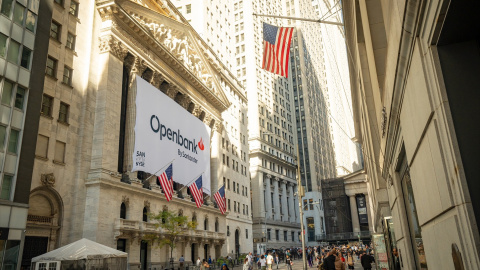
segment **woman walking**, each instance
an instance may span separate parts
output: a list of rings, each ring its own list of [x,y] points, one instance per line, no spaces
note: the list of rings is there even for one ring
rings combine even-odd
[[[293,263],[289,256],[287,254],[286,256],[286,262],[287,270],[292,270],[292,267]]]

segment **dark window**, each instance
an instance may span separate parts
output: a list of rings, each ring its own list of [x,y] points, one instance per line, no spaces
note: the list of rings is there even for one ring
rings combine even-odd
[[[13,4],[13,0],[3,0],[0,8],[0,12],[10,18],[10,14],[12,10]]]
[[[24,102],[25,98],[25,94],[26,90],[23,88],[19,86],[17,86],[17,90],[15,98],[15,107],[19,109],[23,110]]]
[[[63,7],[64,1],[62,0],[54,0],[55,3]]]
[[[227,236],[230,236],[230,233],[229,226],[227,226]]]
[[[218,232],[219,228],[219,226],[218,219],[215,223],[215,232]]]
[[[70,68],[66,66],[64,66],[63,81],[64,84],[71,86],[72,84],[72,76],[73,70]]]
[[[57,64],[57,60],[50,57],[47,58],[46,73],[48,75],[56,78],[56,72]]]
[[[44,94],[43,97],[41,110],[41,114],[45,116],[52,116],[53,98],[54,97],[49,96]]]
[[[248,240],[248,229],[245,229],[246,240],[247,238]]]
[[[60,105],[60,107],[58,121],[64,123],[68,123],[69,111],[69,105],[65,103],[61,102]]]
[[[120,218],[125,219],[126,219],[126,207],[125,203],[122,202],[120,212]]]
[[[31,53],[32,51],[26,47],[24,45],[23,47],[21,59],[21,66],[27,69],[30,69],[30,65]]]
[[[118,239],[117,242],[117,250],[121,251],[126,252],[126,239]]]
[[[52,21],[51,24],[50,33],[50,37],[58,41],[60,41],[61,25],[58,23],[54,21]]]
[[[279,230],[277,230],[275,231],[276,237],[277,242],[279,239]]]
[[[149,221],[148,220],[148,212],[146,207],[144,207],[143,210],[143,216],[142,220],[145,222]]]
[[[76,36],[69,32],[68,31],[67,36],[66,47],[72,50],[76,49],[75,48],[75,46]]]
[[[205,219],[204,222],[204,230],[208,230],[208,219]]]
[[[295,240],[295,234],[292,230],[291,235],[291,239],[292,237],[291,241],[294,242]]]

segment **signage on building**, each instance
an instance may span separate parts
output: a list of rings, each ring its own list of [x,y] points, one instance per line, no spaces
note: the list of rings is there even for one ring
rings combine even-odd
[[[359,222],[362,224],[368,224],[368,218],[366,204],[365,197],[363,196],[356,196],[358,213],[359,217]]]
[[[204,192],[210,195],[210,128],[162,92],[137,75],[136,80],[137,93],[136,102],[135,145],[133,155],[133,164],[132,171],[142,171],[152,174],[159,175],[173,162],[173,181],[184,185],[188,185],[202,175]]]

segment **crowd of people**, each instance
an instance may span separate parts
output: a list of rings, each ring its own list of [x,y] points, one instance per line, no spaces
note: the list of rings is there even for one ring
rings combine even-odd
[[[372,251],[367,245],[363,246],[355,245],[350,246],[346,245],[341,246],[307,247],[304,252],[301,248],[290,248],[281,253],[282,256],[279,256],[279,252],[267,252],[263,254],[252,255],[251,251],[245,258],[243,266],[243,270],[267,270],[278,269],[280,265],[285,263],[287,270],[292,270],[292,267],[294,260],[303,258],[303,251],[305,254],[307,263],[310,268],[316,268],[319,270],[337,270],[354,269],[355,262],[360,261],[362,267],[366,270],[372,269],[372,265],[375,261],[372,255]]]

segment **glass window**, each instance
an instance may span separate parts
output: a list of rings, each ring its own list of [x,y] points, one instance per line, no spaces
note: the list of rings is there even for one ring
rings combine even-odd
[[[19,109],[23,110],[24,102],[25,98],[25,94],[26,90],[23,88],[19,86],[17,86],[17,90],[15,98],[15,107]]]
[[[15,5],[15,7],[13,15],[13,21],[18,24],[23,26],[24,15],[25,7],[24,7],[20,4],[17,2]]]
[[[42,135],[38,135],[37,140],[35,155],[38,157],[47,158],[48,146],[49,138],[45,136]]]
[[[65,148],[66,144],[63,142],[57,141],[55,147],[55,152],[54,161],[61,162],[59,163],[63,163],[66,161],[64,160],[65,154]]]
[[[1,188],[0,198],[5,200],[9,200],[10,198],[11,189],[13,180],[13,176],[8,175],[4,175]]]
[[[18,130],[14,130],[12,129],[10,133],[10,135],[8,145],[8,152],[16,154],[18,149],[19,132]]]
[[[63,83],[68,85],[71,86],[72,74],[73,70],[66,66],[64,66],[63,81]]]
[[[20,45],[19,43],[12,40],[10,40],[10,42],[7,55],[7,60],[16,64],[18,64],[19,52]]]
[[[13,0],[3,0],[1,6],[0,12],[8,17],[10,17],[11,10],[13,5]]]
[[[6,127],[4,126],[0,126],[0,150],[3,151],[4,149],[6,134]]]
[[[59,116],[58,121],[64,123],[68,123],[69,104],[68,106],[68,104],[61,102],[60,105]]]
[[[64,4],[63,0],[54,0],[55,3],[60,5],[63,6],[63,2]]]
[[[26,30],[27,29],[33,32],[35,31],[36,21],[36,16],[33,12],[29,11],[27,11],[25,23]]]
[[[72,33],[68,32],[67,37],[66,47],[72,50],[76,49],[75,48],[75,41],[76,37]]]
[[[50,31],[50,37],[52,37],[54,39],[59,41],[60,39],[60,37],[61,25],[53,21],[52,20]]]
[[[78,9],[79,3],[75,2],[76,1],[71,1],[70,6],[69,14],[70,13],[72,15],[77,16],[78,14]]]
[[[42,103],[41,114],[47,116],[51,116],[52,114],[53,98],[49,96],[44,94],[43,97]]]
[[[53,77],[56,77],[56,70],[57,60],[54,59],[50,57],[47,58],[46,74]]]
[[[23,47],[22,52],[21,63],[20,65],[25,68],[28,69],[30,69],[30,60],[32,52],[30,49],[24,46]]]
[[[5,80],[4,83],[2,93],[1,103],[6,105],[10,106],[11,102],[13,87],[13,83],[10,82]]]
[[[6,53],[7,43],[7,36],[0,33],[0,57],[5,57]]]

